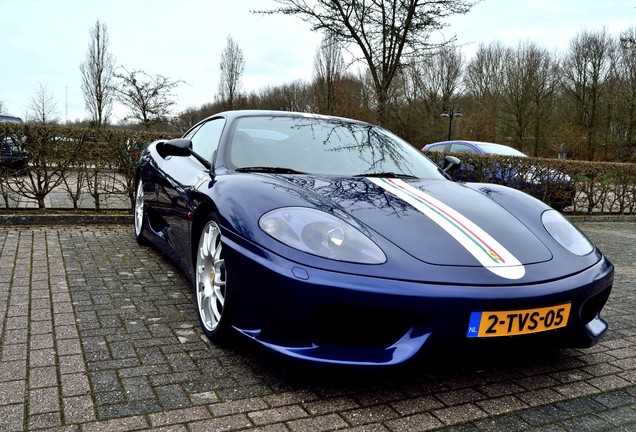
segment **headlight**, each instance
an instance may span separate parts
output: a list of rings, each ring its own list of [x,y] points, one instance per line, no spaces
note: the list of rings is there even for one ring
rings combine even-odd
[[[547,210],[542,215],[542,223],[551,236],[566,249],[575,254],[581,256],[586,255],[593,251],[594,247],[588,239],[561,214],[555,210]]]
[[[263,215],[259,221],[259,226],[269,235],[275,239],[293,248],[329,259],[367,264],[380,264],[386,262],[386,257],[380,248],[364,234],[350,224],[330,214],[314,209],[302,207],[290,207],[273,210]]]

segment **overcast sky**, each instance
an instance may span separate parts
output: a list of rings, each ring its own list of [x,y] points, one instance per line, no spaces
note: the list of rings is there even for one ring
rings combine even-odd
[[[249,11],[272,9],[276,4],[271,0],[0,0],[0,100],[8,114],[25,117],[29,104],[41,83],[56,100],[59,121],[86,119],[79,67],[86,54],[90,30],[98,19],[107,25],[111,51],[117,64],[130,69],[140,69],[152,75],[159,74],[187,82],[176,89],[178,103],[175,112],[212,101],[218,89],[220,57],[230,35],[239,46],[246,60],[242,89],[249,92],[268,86],[311,78],[315,53],[322,36],[310,31],[309,25],[297,18],[284,16],[263,16]],[[484,0],[465,15],[452,18],[447,28],[436,37],[449,38],[455,34],[469,56],[479,44],[499,41],[514,47],[520,41],[531,40],[553,51],[565,52],[570,41],[579,31],[605,29],[615,35],[636,24],[636,0]]]

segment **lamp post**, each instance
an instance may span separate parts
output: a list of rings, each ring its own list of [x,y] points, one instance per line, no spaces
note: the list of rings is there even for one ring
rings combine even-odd
[[[449,119],[448,139],[450,142],[451,138],[452,128],[453,118],[456,117],[460,117],[463,115],[460,111],[458,106],[457,105],[453,105],[453,106],[449,108],[445,108],[443,113],[440,114],[441,117],[448,117]]]

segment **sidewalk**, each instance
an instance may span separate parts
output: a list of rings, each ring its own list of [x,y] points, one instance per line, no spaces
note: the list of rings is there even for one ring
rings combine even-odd
[[[170,261],[151,248],[136,245],[129,225],[0,226],[0,431],[114,431],[234,431],[238,430],[305,431],[329,430],[378,431],[450,430],[455,431],[636,431],[636,224],[627,222],[577,223],[617,266],[615,284],[603,316],[610,324],[610,331],[599,345],[587,350],[566,349],[555,354],[461,359],[445,358],[388,370],[333,369],[286,362],[242,342],[224,348],[210,344],[200,333],[188,282]]]

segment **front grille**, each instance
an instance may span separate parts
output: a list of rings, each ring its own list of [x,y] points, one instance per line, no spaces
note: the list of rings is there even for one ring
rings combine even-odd
[[[334,305],[321,307],[313,316],[310,329],[311,339],[314,343],[320,346],[349,346],[372,347],[386,347],[392,345],[407,333],[414,325],[415,320],[413,316],[402,312],[365,308],[356,308]]]

